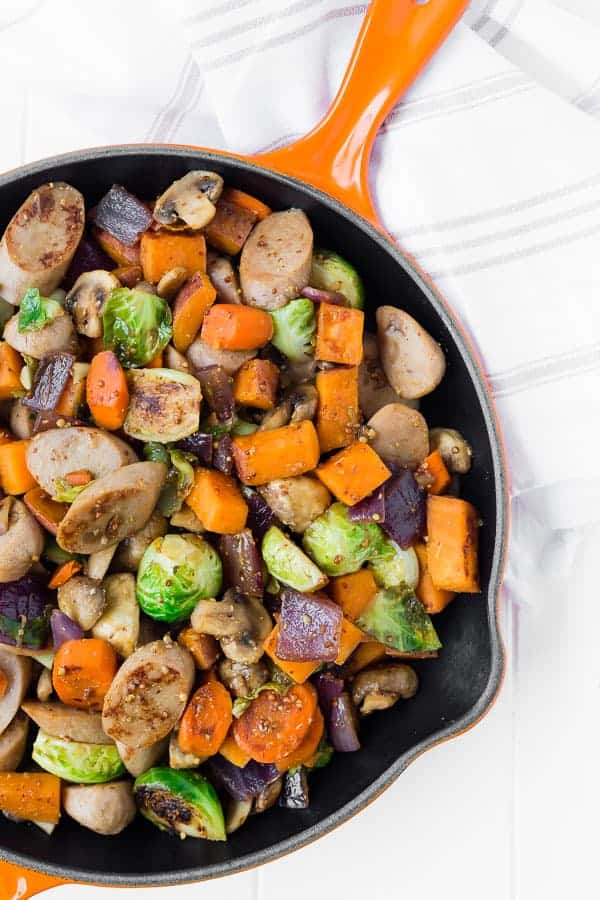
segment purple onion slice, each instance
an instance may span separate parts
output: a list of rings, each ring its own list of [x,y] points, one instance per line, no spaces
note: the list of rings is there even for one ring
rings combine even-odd
[[[402,549],[406,549],[422,538],[426,530],[426,494],[420,488],[412,473],[406,469],[385,484],[385,519],[381,526],[386,532]]]
[[[84,637],[84,633],[81,627],[68,616],[58,609],[54,609],[51,614],[50,619],[50,623],[54,648],[56,651],[64,643],[71,640],[78,640]]]
[[[24,398],[23,403],[31,409],[39,412],[53,410],[57,406],[70,375],[76,357],[71,354],[64,352],[55,352],[43,357],[38,366],[35,375],[31,396]]]
[[[330,740],[335,750],[339,752],[352,752],[360,749],[360,743],[357,732],[356,723],[356,713],[349,694],[344,691],[338,697],[333,699],[328,722],[328,731]]]
[[[235,766],[219,754],[209,758],[205,765],[213,782],[223,788],[234,798],[240,800],[247,800],[258,795],[269,785],[281,777],[281,773],[274,764],[262,764],[252,760],[243,768]]]
[[[224,584],[226,588],[233,588],[247,595],[262,597],[264,589],[263,568],[262,559],[251,531],[247,528],[240,532],[235,534],[222,535],[219,542],[219,552],[223,567]]]
[[[148,229],[152,221],[152,214],[144,203],[120,185],[113,185],[96,206],[94,214],[94,222],[98,226],[126,245],[131,246],[139,240],[141,234]]]
[[[385,502],[385,488],[382,486],[348,509],[348,520],[355,522],[375,522],[381,525],[385,520],[386,507]]]
[[[276,651],[276,655],[284,660],[297,661],[333,661],[338,657],[339,651],[343,614],[341,608],[323,593],[304,594],[286,587],[281,593],[281,613]]]

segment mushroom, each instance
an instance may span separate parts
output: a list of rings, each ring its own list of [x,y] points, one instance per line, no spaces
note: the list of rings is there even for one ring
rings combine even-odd
[[[101,313],[106,300],[113,289],[120,287],[120,282],[113,274],[104,270],[95,270],[81,274],[65,298],[65,307],[72,316],[78,333],[91,338],[101,337],[103,331]]]
[[[146,524],[137,532],[126,538],[119,544],[114,557],[115,570],[136,573],[139,567],[144,552],[156,537],[160,537],[166,533],[168,524],[166,518],[156,509]]]
[[[84,563],[84,573],[91,579],[97,581],[101,581],[104,577],[110,566],[118,545],[115,544],[105,549],[96,551],[88,556]]]
[[[136,584],[133,574],[127,572],[110,575],[102,582],[106,599],[106,605],[100,618],[92,628],[92,636],[107,641],[121,657],[128,658],[134,651],[139,637],[140,621],[140,607],[136,598]]]
[[[36,416],[33,411],[23,404],[22,400],[18,399],[12,402],[9,417],[9,422],[10,428],[15,438],[19,440],[27,440],[31,438],[33,434],[33,428]]]
[[[210,252],[207,257],[207,273],[217,293],[217,297],[220,302],[235,304],[241,304],[241,292],[238,280],[237,275],[229,259]]]
[[[272,621],[267,611],[261,602],[254,597],[244,595],[233,589],[229,589],[221,601],[211,599],[199,601],[191,616],[192,627],[200,633],[212,635],[220,640],[222,650],[227,657],[237,662],[256,663],[264,653],[262,644],[272,629]]]
[[[20,764],[24,755],[26,746],[29,726],[29,720],[23,712],[18,712],[10,724],[0,736],[0,772],[4,772],[15,771]]]
[[[248,697],[255,693],[261,686],[270,680],[270,672],[263,660],[253,663],[242,663],[225,658],[219,663],[218,670],[220,679],[232,694],[238,698]]]
[[[198,170],[189,172],[184,176],[172,183],[156,202],[153,213],[155,220],[165,227],[175,230],[184,229],[188,227],[196,230],[205,227],[214,217],[216,213],[215,204],[219,198],[223,189],[223,178],[215,172]]]
[[[399,395],[411,399],[418,399],[433,391],[442,379],[446,366],[444,354],[440,346],[422,326],[405,311],[392,306],[383,306],[378,308],[376,314],[380,356],[384,372],[390,384]]]
[[[169,765],[171,769],[197,769],[204,761],[204,759],[193,754],[187,753],[182,749],[178,739],[178,732],[174,730],[170,735],[169,744]]]
[[[106,601],[104,589],[99,581],[83,575],[75,575],[58,588],[57,596],[59,609],[80,626],[84,632],[93,628],[100,618],[104,610]]]
[[[283,783],[283,778],[280,778],[265,787],[255,798],[254,802],[253,813],[257,814],[262,813],[276,804],[281,794]]]
[[[39,676],[36,687],[36,693],[37,699],[41,702],[45,702],[49,700],[53,692],[53,688],[51,671],[49,669],[43,668]]]
[[[426,421],[420,412],[407,406],[403,402],[389,403],[377,411],[366,424],[375,432],[370,444],[384,462],[392,466],[414,469],[425,459],[429,452],[429,435]]]
[[[44,534],[39,524],[31,514],[22,501],[13,498],[10,507],[8,517],[8,528],[0,537],[0,582],[7,582],[19,579],[27,573],[34,562],[38,561],[44,546]]]
[[[0,500],[0,536],[6,534],[9,528],[10,518],[10,512],[13,500],[13,496],[9,495]]]
[[[115,742],[120,756],[125,767],[132,776],[136,778],[161,761],[168,751],[169,738],[165,737],[159,741],[149,746],[141,747],[130,747],[117,741]]]
[[[430,451],[439,451],[446,467],[451,474],[467,474],[471,467],[472,457],[472,451],[470,446],[463,436],[457,430],[449,428],[434,428],[429,431]]]
[[[164,367],[189,374],[189,364],[186,357],[169,344],[164,351]]]
[[[206,530],[201,522],[189,506],[184,505],[181,509],[172,515],[170,519],[170,525],[179,528],[183,529],[188,532],[203,534]]]
[[[65,785],[62,793],[63,805],[68,815],[81,825],[99,834],[109,836],[120,834],[134,819],[137,811],[131,784],[125,780],[106,784],[82,785]]]
[[[200,337],[196,337],[187,351],[187,360],[192,369],[201,369],[215,365],[222,367],[228,375],[234,375],[244,363],[256,356],[257,350],[226,350],[209,347]]]
[[[278,518],[293,531],[303,533],[313,521],[327,509],[331,502],[331,495],[325,486],[315,478],[307,475],[277,479],[259,487],[259,492]]]
[[[187,279],[188,271],[185,267],[175,267],[164,274],[157,284],[156,291],[159,296],[165,299],[172,299]]]
[[[314,418],[317,409],[318,399],[317,391],[314,385],[305,383],[291,386],[286,392],[281,402],[272,410],[266,413],[262,420],[259,430],[268,430],[285,426],[290,423],[294,423]]]
[[[0,735],[6,730],[16,715],[29,687],[32,673],[32,663],[29,657],[14,655],[0,647],[0,672],[5,677],[1,680],[6,687],[0,698]]]
[[[418,678],[416,672],[409,666],[403,663],[396,663],[376,668],[365,669],[357,674],[352,683],[352,699],[362,715],[367,715],[375,711],[386,709],[394,705],[398,699],[410,699],[416,694],[418,687]]]

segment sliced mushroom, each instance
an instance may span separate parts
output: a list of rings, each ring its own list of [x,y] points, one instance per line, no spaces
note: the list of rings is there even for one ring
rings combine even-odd
[[[106,603],[105,591],[99,581],[83,575],[75,575],[58,588],[58,608],[79,625],[83,631],[91,630],[103,613]]]
[[[229,259],[225,257],[210,253],[207,258],[207,273],[217,293],[218,301],[231,304],[239,304],[242,302],[240,289],[237,275]]]
[[[188,276],[188,270],[184,267],[175,267],[164,274],[158,283],[156,289],[158,296],[169,300],[173,298],[184,283]]]
[[[276,804],[281,794],[283,785],[283,777],[268,785],[255,797],[253,813],[258,814],[267,810]]]
[[[104,270],[95,270],[81,274],[67,295],[65,301],[65,308],[72,315],[77,333],[92,338],[100,337],[103,332],[101,317],[102,310],[107,299],[113,289],[120,287],[120,281],[111,273]]]
[[[21,763],[25,752],[28,734],[29,724],[29,719],[22,712],[18,712],[10,724],[0,736],[0,772],[15,771]]]
[[[202,523],[190,507],[184,504],[183,508],[172,515],[170,519],[170,525],[194,533],[201,534],[206,531]]]
[[[414,469],[425,459],[429,452],[429,435],[426,421],[420,412],[411,408],[400,402],[396,402],[383,407],[370,418],[367,426],[375,432],[371,442],[372,447],[385,462],[392,466]]]
[[[114,557],[114,566],[117,570],[137,573],[143,554],[155,538],[163,535],[167,532],[168,523],[163,514],[156,509],[143,528],[120,543]]]
[[[271,617],[261,602],[256,598],[244,595],[232,589],[226,592],[222,600],[200,600],[194,610],[191,617],[192,628],[200,633],[212,635],[220,640],[222,650],[228,658],[238,662],[251,663],[257,662],[264,653],[262,644],[272,629]]]
[[[223,178],[215,172],[197,170],[190,172],[170,185],[168,189],[158,198],[154,208],[154,219],[165,227],[173,229],[191,228],[200,229],[206,226],[214,217],[216,213],[215,203],[220,197],[223,187]]]
[[[103,550],[96,551],[88,556],[84,564],[84,572],[90,578],[97,581],[101,581],[104,577],[110,566],[118,545],[114,545]]]
[[[186,357],[169,344],[164,351],[164,364],[166,368],[173,369],[180,372],[189,373],[190,367]]]
[[[297,362],[288,360],[282,373],[282,382],[284,379],[291,384],[296,385],[308,382],[315,377],[317,369],[317,364],[314,356],[307,356],[306,358]]]
[[[307,475],[299,476],[275,480],[259,487],[259,492],[280,520],[295,532],[303,533],[313,521],[327,509],[331,503],[331,495],[325,486],[315,478]]]
[[[118,671],[105,698],[102,720],[105,733],[120,743],[133,749],[146,748],[168,736],[183,712],[193,685],[195,668],[191,654],[179,645],[166,638],[139,648],[126,660]]]
[[[234,375],[243,364],[256,356],[257,350],[223,350],[210,347],[198,336],[190,346],[187,352],[187,358],[192,369],[200,369],[216,365],[222,367],[228,375]]]
[[[39,702],[47,702],[50,698],[53,692],[53,688],[51,671],[45,668],[43,668],[38,678],[36,689],[36,696]]]
[[[14,437],[20,440],[27,440],[31,438],[33,434],[33,429],[36,415],[33,411],[23,404],[22,399],[17,399],[12,402],[9,417],[9,424]]]
[[[258,430],[263,431],[277,429],[285,426],[290,423],[292,412],[292,405],[289,398],[284,398],[275,408],[266,412],[262,417]]]
[[[23,503],[14,498],[10,506],[8,521],[8,530],[0,536],[0,582],[7,582],[19,579],[27,573],[34,563],[38,561],[44,546],[44,534],[41,527]]]
[[[168,469],[163,463],[141,462],[123,467],[95,481],[75,499],[59,526],[56,539],[62,549],[75,553],[93,553],[118,542],[140,530],[147,522],[156,504]]]
[[[32,674],[32,661],[27,657],[14,655],[0,647],[0,671],[5,676],[7,684],[6,689],[0,700],[0,735],[6,730],[16,715],[29,687]]]
[[[449,428],[434,428],[429,431],[430,448],[431,452],[438,450],[450,474],[465,474],[470,471],[472,460],[472,451],[470,446],[463,436],[457,430]]]
[[[254,663],[241,663],[224,657],[219,664],[218,669],[220,679],[228,689],[235,697],[242,698],[250,696],[271,678],[268,666],[261,660]]]
[[[106,605],[100,618],[92,628],[92,636],[107,641],[121,657],[127,658],[133,653],[139,637],[140,621],[140,609],[136,596],[135,578],[130,572],[111,575],[104,580],[103,585],[106,601]]]
[[[173,769],[195,769],[203,763],[204,759],[193,754],[187,753],[182,749],[178,739],[178,734],[175,730],[170,734],[169,745],[169,766]]]
[[[316,388],[311,384],[300,384],[292,386],[286,391],[282,400],[274,409],[266,413],[263,417],[259,430],[268,430],[285,426],[290,423],[294,423],[315,418],[318,402],[318,396]]]
[[[9,528],[10,520],[10,513],[14,497],[9,495],[0,500],[0,537],[6,534]]]
[[[38,360],[53,352],[69,352],[77,355],[78,349],[78,342],[72,318],[69,314],[62,310],[57,315],[37,330],[19,331],[19,314],[14,315],[6,324],[4,332],[4,340],[20,353]]]
[[[444,375],[446,364],[444,354],[440,346],[422,326],[405,311],[392,306],[380,306],[376,312],[380,355],[383,369],[390,384],[401,397],[417,399],[430,393],[437,387]]]
[[[112,836],[120,833],[134,820],[137,811],[131,784],[125,780],[106,784],[84,785],[65,785],[62,794],[64,811],[79,824],[100,835]]]
[[[100,714],[67,706],[57,701],[49,701],[43,702],[28,700],[22,703],[22,709],[43,731],[52,736],[78,742],[108,745],[112,744],[111,739],[104,733]]]
[[[240,281],[245,302],[249,305],[269,310],[280,308],[290,300],[299,296],[300,291],[308,284],[312,265],[313,231],[306,215],[301,209],[289,209],[270,214],[256,225],[244,245],[240,261]]]
[[[51,496],[55,496],[57,491],[57,481],[63,480],[69,473],[84,470],[90,472],[93,478],[101,478],[122,467],[136,461],[137,457],[129,445],[115,436],[96,428],[80,427],[50,429],[40,433],[33,438],[27,449],[26,459],[29,470],[40,486]]]
[[[389,708],[399,699],[410,699],[416,694],[418,687],[418,678],[416,672],[408,665],[401,663],[396,663],[376,668],[364,669],[355,676],[352,685],[352,700],[363,716],[374,711]]]
[[[390,403],[396,402],[400,399],[407,405],[418,408],[418,401],[401,399],[389,383],[382,368],[379,356],[379,347],[376,335],[365,332],[363,342],[363,360],[359,368],[358,377],[359,405],[364,417],[368,419],[384,406]]]
[[[131,747],[117,741],[116,744],[120,757],[128,772],[135,778],[136,778],[161,761],[167,755],[168,751],[169,738],[165,737],[155,743],[145,747]]]

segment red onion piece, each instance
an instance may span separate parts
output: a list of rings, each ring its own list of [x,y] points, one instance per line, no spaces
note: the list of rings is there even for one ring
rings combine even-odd
[[[109,233],[123,243],[130,246],[136,243],[139,239],[141,234],[148,229],[152,221],[152,214],[144,203],[120,185],[113,185],[99,202],[94,211],[94,220],[95,224]]]
[[[323,302],[348,307],[350,305],[345,295],[339,292],[315,288],[310,286],[307,286],[301,290],[301,295],[315,302]]]
[[[345,690],[338,697],[333,699],[328,722],[328,732],[330,740],[335,750],[339,752],[351,752],[361,749],[356,727],[356,713],[349,695]]]
[[[287,587],[281,593],[281,613],[276,651],[276,655],[284,660],[295,661],[334,661],[339,653],[339,649],[343,614],[341,608],[323,593],[303,594]]]
[[[307,776],[305,768],[302,766],[286,772],[281,794],[279,800],[279,806],[290,809],[307,809],[309,806],[309,789]]]
[[[326,720],[328,722],[333,701],[339,697],[344,690],[344,681],[330,672],[322,672],[317,677],[315,683],[319,699],[320,706]]]
[[[33,432],[34,434],[59,427],[61,428],[66,427],[84,426],[86,423],[78,419],[60,414],[53,410],[43,410],[38,413],[33,425]]]
[[[23,404],[38,412],[50,410],[54,410],[59,401],[68,380],[75,358],[71,353],[55,352],[42,358],[36,370],[31,396],[24,398]]]
[[[214,365],[195,369],[193,374],[200,381],[203,397],[210,409],[214,411],[219,422],[231,422],[234,416],[235,404],[233,389],[233,380],[221,366]]]
[[[426,526],[426,494],[419,487],[412,473],[408,470],[403,470],[395,477],[385,484],[385,519],[381,526],[386,532],[403,550],[411,546],[425,534]]]
[[[213,467],[224,474],[232,475],[234,470],[233,446],[231,437],[227,434],[220,437],[216,442],[213,455]]]
[[[202,432],[196,432],[178,441],[176,445],[178,449],[188,452],[196,456],[203,465],[210,466],[212,462],[213,448],[213,436]]]
[[[256,541],[261,541],[265,534],[272,525],[278,524],[278,521],[271,508],[262,497],[261,495],[249,488],[243,488],[243,494],[248,506],[248,512],[247,525],[251,530]]]
[[[48,622],[51,605],[54,601],[54,594],[40,577],[35,575],[27,575],[15,581],[0,584],[0,642],[14,646],[18,645],[31,648],[39,648],[45,645],[48,632]]]
[[[222,787],[234,798],[240,800],[247,800],[260,794],[264,788],[271,784],[282,775],[274,764],[261,764],[251,760],[243,769],[235,766],[219,754],[211,757],[205,764],[212,781]]]
[[[54,648],[56,651],[64,643],[71,640],[78,640],[84,637],[84,633],[80,626],[64,613],[58,609],[54,609],[51,614],[50,623]]]
[[[77,279],[84,273],[89,271],[102,270],[112,271],[115,267],[115,263],[93,239],[85,234],[78,246],[61,286],[68,291],[72,288]]]
[[[219,554],[222,560],[225,588],[233,588],[244,594],[258,597],[262,597],[264,587],[262,559],[251,531],[247,528],[238,533],[229,535],[222,535],[219,542]]]
[[[378,489],[348,509],[348,520],[356,522],[375,522],[379,524],[383,523],[385,519],[385,495],[383,486]]]

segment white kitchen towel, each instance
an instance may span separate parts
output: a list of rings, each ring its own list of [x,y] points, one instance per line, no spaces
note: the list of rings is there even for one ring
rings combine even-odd
[[[447,43],[387,120],[376,143],[371,180],[383,222],[395,239],[430,273],[479,348],[494,393],[507,442],[516,512],[539,523],[527,546],[526,529],[519,529],[519,548],[513,546],[511,575],[518,580],[525,556],[530,569],[549,530],[572,529],[598,518],[600,485],[595,450],[600,424],[600,121],[600,14],[587,0],[475,0]],[[337,87],[368,4],[330,0],[107,0],[96,10],[73,0],[4,0],[0,7],[0,49],[5,76],[0,108],[3,115],[0,168],[82,146],[131,141],[177,142],[220,147],[250,153],[288,143],[311,127],[325,111]]]

